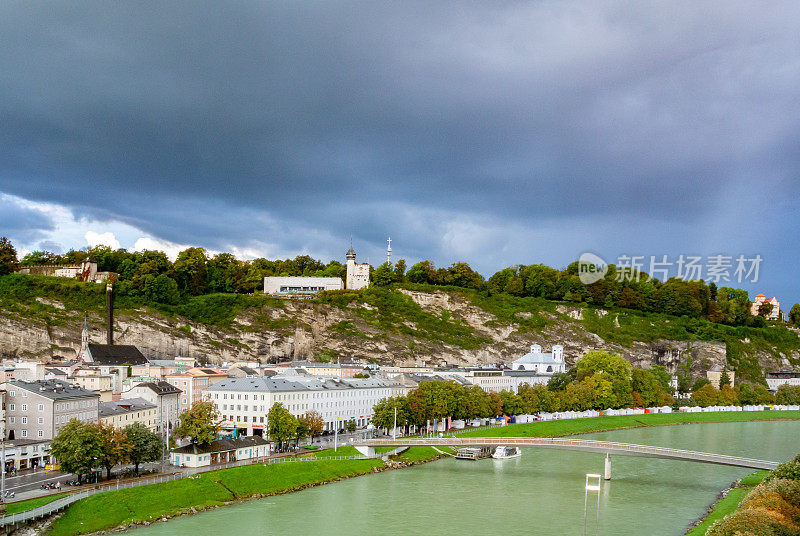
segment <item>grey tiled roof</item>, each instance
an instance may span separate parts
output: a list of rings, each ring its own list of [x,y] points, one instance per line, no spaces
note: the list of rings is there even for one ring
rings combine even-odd
[[[72,398],[88,398],[95,397],[99,398],[100,394],[79,387],[73,386],[66,382],[59,380],[42,380],[34,381],[14,380],[7,383],[14,386],[53,400],[67,399]]]
[[[249,436],[249,437],[222,439],[214,441],[206,445],[198,445],[192,444],[172,450],[171,453],[182,454],[200,454],[231,451],[241,448],[260,446],[268,444],[268,441],[259,436]]]
[[[156,408],[157,406],[141,398],[133,398],[129,399],[124,399],[116,401],[102,402],[99,405],[99,417],[106,417],[128,413],[143,410]]]

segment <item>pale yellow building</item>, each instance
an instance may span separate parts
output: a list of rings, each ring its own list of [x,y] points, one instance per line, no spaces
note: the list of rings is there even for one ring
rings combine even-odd
[[[706,372],[707,378],[716,389],[720,389],[720,380],[722,375],[723,369],[717,366]],[[734,386],[734,382],[735,372],[728,370],[727,374],[729,378],[729,383],[732,388]]]
[[[110,424],[117,428],[122,428],[134,423],[139,422],[146,426],[151,430],[155,432],[158,424],[158,413],[157,406],[141,398],[133,398],[107,402],[101,402],[99,406],[99,419],[102,424]]]

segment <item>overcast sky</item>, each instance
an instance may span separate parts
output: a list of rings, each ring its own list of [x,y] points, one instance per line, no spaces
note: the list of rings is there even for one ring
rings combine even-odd
[[[800,299],[797,280],[800,166],[800,5],[796,2],[395,2],[390,4],[331,2],[5,2],[0,3],[0,234],[8,235],[23,252],[43,248],[60,251],[96,244],[175,251],[187,245],[271,258],[307,253],[322,259],[343,258],[351,236],[360,261],[383,262],[386,236],[391,236],[395,258],[432,259],[439,267],[465,259],[486,276],[507,265],[541,263],[562,267],[589,250],[613,263],[621,255],[649,255],[762,256],[758,283],[735,285],[778,297],[786,309]]]

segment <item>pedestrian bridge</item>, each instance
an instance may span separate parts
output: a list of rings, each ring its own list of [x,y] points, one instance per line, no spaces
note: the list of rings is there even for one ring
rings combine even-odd
[[[570,438],[481,437],[442,437],[438,438],[408,438],[356,440],[352,444],[362,454],[375,456],[375,447],[421,446],[448,447],[510,446],[560,449],[606,454],[605,478],[610,480],[610,455],[634,456],[688,461],[733,466],[754,469],[771,470],[776,468],[780,462],[669,448],[604,441]]]

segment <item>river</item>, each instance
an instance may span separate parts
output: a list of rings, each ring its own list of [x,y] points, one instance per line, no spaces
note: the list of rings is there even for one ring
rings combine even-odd
[[[525,448],[521,458],[502,460],[461,461],[448,459],[410,468],[355,478],[294,493],[252,501],[129,531],[137,536],[201,534],[317,535],[336,536],[368,534],[375,536],[449,534],[470,535],[583,535],[584,493],[585,473],[603,473],[603,455],[589,453]],[[611,536],[678,536],[684,534],[688,524],[702,516],[719,492],[751,470],[691,462],[617,456],[612,458],[612,480],[601,484],[599,534]],[[590,434],[582,437],[785,461],[800,452],[800,421],[777,421],[652,427]],[[596,494],[590,491],[588,534],[594,534]]]

